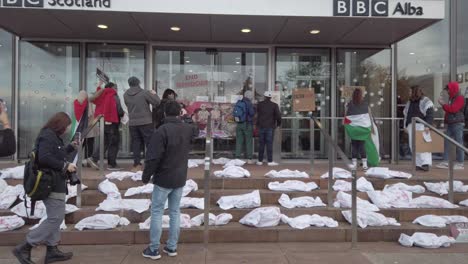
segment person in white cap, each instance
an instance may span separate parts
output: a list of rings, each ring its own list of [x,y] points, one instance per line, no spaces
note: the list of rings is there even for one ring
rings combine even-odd
[[[274,131],[276,128],[281,126],[281,115],[278,104],[271,101],[272,95],[272,91],[266,91],[264,94],[265,100],[259,103],[258,102],[257,111],[258,114],[257,119],[257,126],[259,129],[259,153],[258,158],[257,165],[263,165],[263,161],[265,146],[267,150],[267,158],[269,166],[276,166],[279,164],[273,161],[273,145]]]

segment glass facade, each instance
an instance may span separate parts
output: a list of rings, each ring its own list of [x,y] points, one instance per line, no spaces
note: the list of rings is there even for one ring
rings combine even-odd
[[[7,106],[10,120],[14,120],[14,108],[13,93],[14,89],[13,84],[13,44],[14,36],[8,32],[0,30],[0,98],[4,100]]]

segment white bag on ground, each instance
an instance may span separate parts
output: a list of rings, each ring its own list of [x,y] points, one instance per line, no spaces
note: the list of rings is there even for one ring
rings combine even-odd
[[[280,171],[272,170],[265,174],[266,177],[273,178],[309,178],[309,175],[305,172],[303,172],[296,170],[293,171],[288,169],[285,169]]]
[[[107,174],[105,177],[110,180],[117,180],[122,181],[125,179],[131,179],[134,181],[141,181],[142,179],[142,171],[135,172],[125,171],[117,171]]]
[[[111,182],[107,179],[103,181],[98,185],[98,190],[105,194],[106,194],[108,199],[119,199],[121,198],[121,194],[116,184],[112,182]]]
[[[187,214],[180,214],[180,227],[183,228],[191,228],[192,226],[191,220],[189,215]],[[150,228],[151,220],[151,216],[144,221],[144,222],[139,224],[140,231],[141,230],[149,230]],[[162,228],[169,228],[170,218],[168,215],[163,215],[162,218]]]
[[[315,182],[310,182],[306,183],[301,181],[295,180],[288,180],[282,183],[281,183],[277,181],[268,183],[268,187],[270,190],[277,191],[283,191],[288,192],[297,191],[308,192],[319,188]]]
[[[180,204],[180,208],[194,208],[203,210],[204,208],[204,198],[198,198],[186,197],[182,197]]]
[[[387,190],[390,191],[397,190],[408,191],[414,193],[420,194],[425,192],[426,191],[424,187],[420,185],[415,185],[411,186],[404,183],[399,182],[399,183],[389,185],[385,185],[384,189],[382,190],[387,191]]]
[[[197,165],[194,167],[199,167],[197,166],[205,164],[204,163],[204,159],[189,159],[188,162],[189,166],[190,164],[195,165]],[[190,169],[190,166],[189,167]]]
[[[22,194],[24,189],[23,185],[18,184],[20,185],[13,186],[9,186],[7,185],[0,194],[0,209],[3,210],[9,209],[14,203],[18,198],[18,196]],[[4,181],[2,180],[0,180],[0,181]]]
[[[357,181],[357,190],[360,192],[374,191],[374,188],[371,182],[370,182],[364,177],[360,177]],[[336,180],[334,185],[333,186],[333,190],[338,191],[343,191],[348,192],[352,191],[352,186],[351,182],[343,180]]]
[[[215,171],[214,174],[217,177],[222,178],[243,178],[250,177],[251,175],[249,171],[241,167],[235,166],[228,166],[230,167],[226,167],[224,170],[220,171]]]
[[[332,205],[336,208],[351,208],[352,206],[352,199],[351,195],[340,191],[337,195],[335,201]],[[360,199],[362,198],[357,197],[357,207],[359,210],[372,211],[379,211],[379,208],[375,205],[366,200]]]
[[[85,218],[80,221],[75,225],[75,229],[82,231],[82,230],[87,229],[103,230],[116,228],[118,226],[125,226],[131,224],[127,218],[112,214],[96,214],[96,215]]]
[[[404,246],[407,247],[417,246],[425,248],[433,248],[448,247],[452,244],[455,243],[455,239],[453,237],[443,236],[438,236],[434,234],[430,233],[417,232],[410,236],[405,234],[401,234],[399,239],[399,243]]]
[[[78,207],[72,204],[66,204],[65,209],[65,214],[69,214],[77,211],[80,210]]]
[[[447,195],[449,192],[449,183],[448,181],[446,182],[437,182],[439,183],[424,182],[424,184],[429,191],[436,193],[442,196],[443,195]],[[464,185],[463,182],[459,181],[454,181],[454,192],[468,192],[468,185]]]
[[[279,224],[281,216],[280,209],[277,207],[263,207],[255,209],[244,216],[239,222],[244,225],[256,227],[271,227],[276,226]]]
[[[228,224],[232,219],[233,217],[231,214],[225,213],[220,214],[217,216],[211,213],[209,215],[209,225],[219,226]],[[204,214],[199,214],[191,219],[192,226],[200,226],[204,224]]]
[[[29,230],[33,230],[39,227],[40,224],[47,219],[47,215],[41,219],[37,224],[29,228]],[[60,230],[66,230],[67,228],[66,223],[65,225],[65,220],[63,220],[60,226]]]
[[[138,213],[140,213],[144,212],[148,210],[151,204],[151,200],[149,199],[109,199],[109,198],[100,203],[96,211],[106,211],[110,212],[122,210],[132,210]]]
[[[220,198],[217,202],[220,208],[224,210],[228,210],[234,208],[244,209],[249,208],[253,208],[260,207],[261,205],[261,199],[259,190],[258,190],[253,191],[253,192],[241,195],[225,196],[220,197]]]
[[[407,191],[397,190],[390,191],[389,189],[385,191],[372,191],[366,192],[369,198],[377,207],[382,208],[408,208],[412,199],[412,193]]]
[[[188,168],[195,168],[199,166],[199,164],[191,160],[188,160]]]
[[[152,183],[148,183],[148,184],[141,186],[129,188],[125,193],[124,196],[127,197],[136,195],[141,194],[150,194],[152,193],[154,189],[154,185]]]
[[[37,201],[35,205],[35,211],[33,217],[31,214],[31,203],[29,197],[27,199],[27,209],[25,206],[24,201],[20,203],[19,203],[12,208],[11,211],[12,212],[19,216],[24,218],[35,219],[39,219],[43,218],[46,214],[46,208],[43,202],[41,201]]]
[[[395,218],[386,217],[386,216],[380,213],[363,210],[358,210],[357,213],[357,225],[362,228],[366,228],[368,226],[387,226],[389,225],[394,226],[400,226],[400,225],[396,220]],[[351,224],[352,224],[352,213],[351,209],[346,211],[342,211],[342,214],[347,221]]]
[[[193,191],[197,191],[198,189],[198,185],[194,180],[190,179],[189,178],[186,182],[185,186],[183,188],[183,192],[182,196],[186,196]]]
[[[68,185],[68,195],[66,195],[66,202],[69,199],[77,196],[77,185],[71,186],[72,185]],[[81,184],[82,191],[88,189],[88,186],[87,186],[83,184]]]
[[[372,167],[374,168],[369,168],[365,174],[366,174],[366,176],[378,178],[383,179],[400,178],[404,179],[408,179],[412,177],[412,175],[405,172],[389,170],[391,169],[384,167]]]
[[[4,180],[0,178],[0,194],[4,192],[4,191],[8,186],[7,182]]]
[[[459,206],[453,204],[448,201],[441,198],[434,197],[430,196],[419,196],[421,197],[414,198],[411,202],[409,207],[412,208],[458,208]]]
[[[430,227],[434,227],[441,228],[446,226],[447,221],[445,218],[435,215],[426,215],[416,218],[413,222],[413,224],[419,224],[423,226]]]
[[[227,158],[221,157],[221,158],[215,159],[212,160],[212,163],[218,165],[224,165],[230,161],[232,160]]]
[[[0,179],[23,179],[24,177],[24,170],[25,166],[23,165],[21,166],[19,166],[11,168],[0,170]]]
[[[280,205],[284,207],[289,209],[296,208],[306,208],[319,207],[326,206],[319,197],[314,198],[312,197],[305,196],[301,197],[297,197],[292,199],[286,194],[282,194],[279,199],[278,201]]]
[[[348,179],[352,178],[352,176],[351,172],[341,168],[335,167],[333,169],[333,178],[336,179]],[[328,171],[319,177],[323,179],[328,178],[329,174]]]
[[[0,219],[0,232],[2,232],[11,231],[19,228],[25,225],[25,221],[20,217],[16,215],[11,215],[13,216],[1,216]]]
[[[224,164],[223,168],[226,168],[232,166],[242,167],[243,166],[247,163],[243,161],[238,159],[233,159],[235,160],[231,160],[225,164]]]
[[[281,216],[281,221],[286,224],[290,225],[292,228],[299,229],[303,229],[307,228],[311,226],[324,227],[328,227],[332,228],[334,227],[338,227],[338,222],[333,219],[329,217],[324,217],[316,214],[312,215],[303,215],[291,218],[283,214]]]

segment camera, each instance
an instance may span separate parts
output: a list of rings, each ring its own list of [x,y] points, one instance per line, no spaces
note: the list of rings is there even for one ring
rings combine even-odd
[[[74,173],[68,173],[68,177],[69,183],[71,186],[75,186],[76,185],[81,184],[81,182],[77,174],[75,173],[77,172],[72,172]]]

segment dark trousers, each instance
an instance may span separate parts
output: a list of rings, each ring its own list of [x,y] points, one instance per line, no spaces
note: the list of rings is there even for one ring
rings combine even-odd
[[[93,138],[86,138],[84,141],[83,146],[84,144],[84,159],[86,159],[93,156],[94,150],[94,143],[95,139]]]
[[[352,148],[352,158],[354,159],[358,159],[360,155],[361,160],[366,158],[365,143],[364,141],[356,140],[351,140]]]
[[[133,153],[134,161],[134,166],[141,165],[141,157],[142,147],[147,148],[154,130],[154,128],[153,124],[147,124],[149,125],[134,126],[130,126],[131,144],[131,148]]]
[[[259,131],[259,154],[258,159],[261,163],[263,160],[265,148],[266,145],[267,152],[267,156],[268,162],[272,162],[273,160],[273,147],[274,129],[272,128],[260,128]]]
[[[116,160],[119,149],[120,139],[119,124],[113,123],[109,125],[106,124],[104,128],[104,156],[107,152],[108,165],[113,166],[117,166]],[[96,163],[99,159],[99,155],[100,149],[99,144],[95,149],[94,153],[92,157]]]

